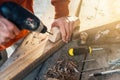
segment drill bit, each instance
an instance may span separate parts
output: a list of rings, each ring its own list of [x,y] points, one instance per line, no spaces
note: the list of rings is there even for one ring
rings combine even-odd
[[[96,51],[103,50],[103,48],[92,48],[93,51]]]
[[[117,70],[111,70],[102,72],[90,74],[89,76],[91,77],[92,76],[100,76],[110,74],[116,73],[120,73],[120,69],[115,69]]]
[[[48,34],[52,35],[54,34],[48,31],[46,31]]]

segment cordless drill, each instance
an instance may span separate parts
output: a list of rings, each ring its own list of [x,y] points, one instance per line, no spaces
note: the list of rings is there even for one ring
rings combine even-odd
[[[2,15],[2,16],[10,21],[16,25],[21,31],[25,29],[29,31],[40,31],[38,32],[43,33],[47,32],[47,28],[46,27],[35,15],[28,10],[24,8],[16,3],[12,2],[7,2],[3,3],[0,7],[0,15]],[[0,50],[5,49],[7,47],[11,46],[15,41],[18,41],[16,40],[11,40],[11,42],[7,42],[9,43],[5,44],[5,47],[4,46],[0,46]]]

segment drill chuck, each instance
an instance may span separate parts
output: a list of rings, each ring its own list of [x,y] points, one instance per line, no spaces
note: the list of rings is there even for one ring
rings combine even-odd
[[[25,29],[29,30],[30,31],[34,31],[38,29],[39,29],[39,32],[44,33],[48,30],[47,29],[45,25],[32,13],[28,10],[24,8],[16,3],[12,2],[7,2],[3,3],[0,7],[0,14],[7,19],[16,25],[20,30]]]

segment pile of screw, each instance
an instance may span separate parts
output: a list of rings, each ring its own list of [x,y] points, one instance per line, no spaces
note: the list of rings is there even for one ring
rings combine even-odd
[[[49,80],[78,80],[79,78],[78,79],[79,73],[79,72],[76,67],[78,66],[73,62],[71,61],[67,61],[63,60],[64,61],[57,61],[56,65],[49,69],[46,75],[46,79]]]

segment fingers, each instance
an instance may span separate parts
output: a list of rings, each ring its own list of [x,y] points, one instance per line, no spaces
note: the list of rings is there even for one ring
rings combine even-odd
[[[20,31],[19,32],[19,28],[18,30],[17,28],[14,24],[3,18],[1,18],[0,21],[0,44],[3,44],[11,40],[12,39],[14,39],[16,35],[18,35]]]
[[[17,35],[21,32],[20,31],[14,24],[13,32],[16,36]]]
[[[10,40],[10,38],[6,37],[3,36],[5,35],[1,35],[2,38],[0,38],[0,44],[4,44]]]
[[[7,27],[6,27],[9,31],[11,35],[17,35],[21,32],[20,31],[17,27],[17,26],[10,22],[6,20],[5,23],[6,21],[6,26],[9,26]]]
[[[60,29],[61,34],[63,42],[67,42],[66,39],[66,31],[64,25],[65,27],[65,25],[61,23],[60,26],[61,26]]]
[[[70,35],[69,39],[70,41],[73,31],[74,27],[73,29],[74,25],[74,21],[72,20],[69,25],[70,29],[69,27],[70,31]]]
[[[70,40],[72,32],[73,32],[73,21],[68,18],[64,17],[60,18],[59,18],[54,21],[56,22],[53,22],[52,27],[57,26],[59,27],[62,37],[63,42],[67,42],[66,43]]]
[[[2,31],[5,31],[1,33],[2,35],[0,36],[5,37],[2,39],[6,41],[5,42],[9,40],[7,39],[12,39],[16,36],[15,35],[13,31],[14,30],[13,26],[9,25],[9,28],[8,26],[7,28],[8,25],[4,24],[2,26],[4,30]],[[11,29],[10,30],[10,28],[11,28]]]
[[[62,37],[62,38],[64,41],[64,42],[68,43],[68,40],[69,42],[73,31],[73,21],[67,18],[65,18],[65,21],[61,24],[65,24],[63,25],[59,26],[65,30],[63,30],[61,30]],[[63,31],[64,31],[64,34],[62,34]]]
[[[67,40],[70,41],[72,33],[73,33],[74,21],[72,19],[68,18],[67,19],[67,24],[69,24],[65,27],[67,27],[66,30],[69,30],[67,34]]]
[[[70,21],[67,19],[65,23],[65,24],[64,28],[65,26],[66,38],[65,39],[67,43],[70,39],[70,33],[71,35],[70,25]]]
[[[7,33],[9,33],[8,29],[7,29],[5,24],[4,23],[0,21],[0,31],[1,29],[0,34],[0,43],[3,44],[5,42],[9,41],[9,36],[12,36]]]

